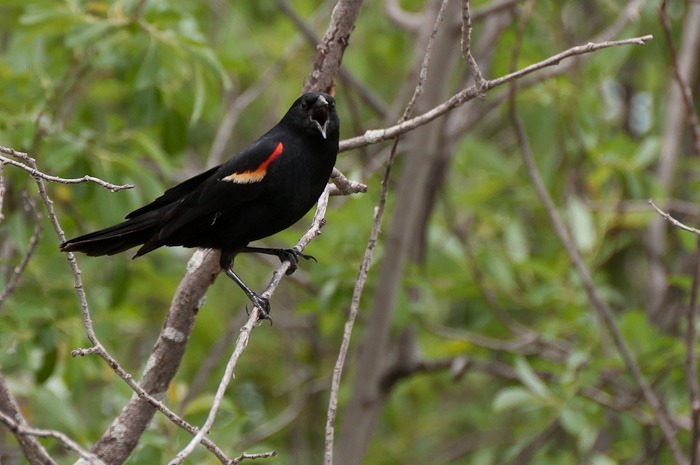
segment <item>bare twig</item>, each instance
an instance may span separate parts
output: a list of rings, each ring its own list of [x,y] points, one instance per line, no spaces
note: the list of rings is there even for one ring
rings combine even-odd
[[[475,85],[467,88],[450,97],[447,101],[420,115],[387,128],[367,131],[363,135],[341,141],[340,146],[340,151],[345,151],[392,139],[398,135],[403,134],[428,123],[479,95],[480,89]],[[573,47],[549,58],[496,79],[485,81],[482,88],[484,92],[513,81],[547,67],[556,65],[566,58],[593,52],[601,49],[631,44],[642,45],[653,38],[652,34],[629,39],[614,41],[607,41],[599,43],[589,43],[584,45]]]
[[[224,375],[218,387],[208,415],[206,421],[186,447],[181,451],[170,461],[170,465],[179,464],[194,451],[195,447],[202,440],[213,424],[227,388],[234,375],[234,370],[242,353],[247,346],[250,335],[259,318],[259,307],[254,307],[245,325],[242,327],[233,352],[226,367]],[[321,229],[325,224],[325,215],[329,198],[329,187],[327,187],[319,199],[316,212],[310,228],[298,242],[295,248],[300,251],[304,250],[308,243],[321,233]],[[262,293],[262,297],[269,299],[281,281],[290,265],[290,261],[284,261],[275,272],[271,281],[266,290]]]
[[[700,282],[700,237],[698,237],[696,246],[694,270],[687,316],[687,320],[685,340],[686,346],[686,374],[691,410],[692,431],[691,436],[690,465],[697,465],[700,459],[700,384],[698,377],[696,346],[697,336],[697,324],[699,308],[698,297]],[[670,24],[666,11],[667,4],[666,0],[662,0],[659,14],[662,24],[666,43],[672,63],[673,73],[684,102],[687,113],[687,120],[693,138],[695,155],[700,159],[700,126],[690,85],[684,82],[671,34]],[[700,234],[698,230],[684,226],[669,215],[662,212],[650,201],[651,206],[669,221],[685,230]]]
[[[31,463],[39,463],[47,465],[56,465],[55,461],[47,452],[35,436],[24,434],[16,434],[15,437],[27,460]],[[0,411],[15,421],[18,426],[29,427],[21,412],[20,407],[16,399],[10,391],[2,371],[0,371]]]
[[[365,103],[374,111],[384,119],[388,112],[386,103],[383,102],[380,96],[362,82],[353,74],[341,66],[337,70],[338,75],[346,86],[353,88]],[[306,23],[286,0],[276,0],[276,4],[281,11],[286,14],[299,30],[305,39],[313,46],[318,48],[321,40],[317,35],[312,27]]]
[[[688,226],[682,223],[676,219],[668,213],[664,211],[655,204],[652,199],[648,199],[648,204],[662,217],[671,224],[681,229],[695,234],[700,235],[700,230],[693,227]]]
[[[330,188],[330,196],[343,195],[349,195],[357,193],[367,193],[367,186],[362,183],[348,179],[345,175],[336,168],[334,168],[331,175],[331,180],[333,184]]]
[[[42,217],[36,206],[35,202],[24,193],[23,198],[26,209],[32,213],[35,224],[34,230],[27,245],[26,250],[20,264],[15,267],[11,276],[4,290],[0,295],[0,312],[5,301],[15,291],[20,279],[26,268],[38,244],[43,228]]]
[[[659,13],[669,54],[671,58],[674,76],[680,90],[687,112],[688,122],[693,138],[695,155],[700,156],[700,124],[695,107],[694,100],[690,86],[684,82],[680,69],[676,52],[672,41],[670,25],[666,11],[666,0],[662,0],[661,6]]]
[[[247,459],[254,460],[260,458],[268,458],[277,456],[277,451],[269,451],[271,452],[251,454],[244,453],[240,456],[234,459],[231,463],[231,465],[236,465],[242,462]]]
[[[461,48],[462,55],[469,65],[476,87],[481,91],[480,98],[484,98],[483,90],[482,90],[485,84],[485,80],[476,61],[471,52],[471,34],[472,28],[470,8],[470,0],[462,0],[462,25]]]
[[[603,324],[611,336],[616,348],[652,410],[676,463],[682,465],[687,463],[676,437],[675,427],[671,422],[664,405],[644,377],[635,356],[629,348],[622,335],[609,306],[600,296],[597,291],[589,270],[584,261],[569,231],[562,220],[550,195],[546,188],[537,168],[525,130],[517,112],[516,102],[517,86],[515,82],[511,83],[509,114],[517,139],[519,148],[529,176],[534,186],[539,199],[543,203],[555,231],[559,239],[574,265],[578,274],[581,279],[589,300]],[[645,36],[626,43],[643,43],[652,36]],[[511,63],[515,63],[518,50],[516,46]],[[584,47],[596,48],[596,44],[590,44]]]
[[[6,190],[4,180],[4,162],[0,161],[0,222],[4,221],[4,216],[2,212],[4,201],[5,194]]]
[[[333,10],[328,28],[321,42],[317,47],[317,53],[313,64],[313,68],[304,85],[304,92],[311,90],[330,91],[333,80],[339,70],[344,52],[349,43],[349,38],[355,26],[356,19],[363,4],[363,0],[339,0]]]
[[[325,436],[324,465],[332,465],[335,431],[335,421],[337,410],[340,381],[355,321],[359,308],[360,301],[369,272],[380,231],[386,203],[392,167],[396,155],[400,134],[397,134],[395,138],[382,181],[380,199],[374,211],[373,224],[360,267],[354,289],[348,317],[344,327],[343,337],[337,360],[333,371],[327,416]],[[445,10],[447,0],[443,0],[435,21],[435,25],[427,45],[419,76],[419,81],[399,123],[409,118],[420,95],[422,94],[435,36]]]
[[[90,452],[86,450],[62,432],[53,430],[32,428],[22,424],[0,410],[0,422],[4,423],[15,435],[27,435],[37,437],[50,438],[54,438],[58,440],[69,450],[79,455],[85,461],[93,465],[104,465],[104,462]]]
[[[36,167],[35,160],[30,157],[27,153],[17,151],[11,148],[4,147],[0,146],[0,153],[4,153],[21,159],[29,163],[29,166],[23,163],[18,162],[10,158],[0,156],[0,164],[6,164],[20,168],[27,172],[35,178],[40,178],[50,182],[69,184],[74,184],[88,182],[93,182],[113,192],[135,187],[131,184],[121,185],[116,185],[102,180],[98,178],[86,175],[80,178],[63,178],[46,174],[40,171]]]
[[[155,344],[140,383],[136,383],[133,379],[104,348],[96,338],[87,306],[83,316],[86,332],[93,346],[87,349],[77,349],[72,352],[73,356],[96,354],[102,358],[118,376],[124,380],[138,396],[130,401],[115,420],[110,428],[92,449],[110,462],[122,462],[135,446],[156,410],[162,413],[175,424],[193,435],[197,434],[197,428],[186,422],[155,397],[163,395],[169,381],[175,374],[186,345],[189,333],[194,323],[194,316],[205,290],[217,274],[211,269],[216,268],[218,273],[218,261],[214,260],[214,266],[207,262],[207,257],[217,256],[210,251],[197,250],[188,265],[188,271],[176,292],[161,333]],[[230,460],[218,446],[208,439],[201,441],[224,465]],[[124,424],[130,424],[129,435],[112,433],[124,427]],[[202,276],[195,272],[200,269],[209,271]]]

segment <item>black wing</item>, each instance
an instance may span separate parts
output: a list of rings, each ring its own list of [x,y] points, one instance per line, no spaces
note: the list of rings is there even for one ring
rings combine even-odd
[[[177,185],[167,190],[159,197],[152,202],[131,212],[125,216],[125,219],[130,219],[141,215],[150,211],[156,210],[164,206],[180,201],[199,187],[222,166],[218,165],[200,174],[188,179]]]

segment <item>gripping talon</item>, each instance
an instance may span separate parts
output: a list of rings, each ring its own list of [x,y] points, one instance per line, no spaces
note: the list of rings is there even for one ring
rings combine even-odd
[[[290,265],[285,275],[291,275],[297,270],[298,266],[299,257],[303,258],[307,260],[313,260],[317,262],[316,258],[310,255],[305,254],[295,248],[289,249],[281,249],[279,256],[281,261],[289,261]]]
[[[269,320],[272,325],[272,320],[270,316],[270,304],[268,299],[260,296],[255,293],[251,299],[255,307],[259,308],[259,315],[258,320]]]

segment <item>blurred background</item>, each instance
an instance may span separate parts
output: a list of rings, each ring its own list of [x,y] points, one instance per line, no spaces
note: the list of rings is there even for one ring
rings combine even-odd
[[[508,114],[507,86],[502,86],[403,137],[390,183],[387,215],[360,309],[341,386],[335,464],[675,464],[655,419],[597,316],[526,172]],[[116,184],[133,183],[134,189],[113,193],[93,184],[47,185],[61,226],[70,237],[113,224],[172,185],[231,157],[276,123],[300,92],[335,2],[313,0],[237,2],[222,0],[194,2],[159,1],[1,0],[0,5],[0,145],[29,153],[43,172],[62,177],[95,176]],[[563,61],[519,81],[518,105],[541,175],[592,274],[598,292],[615,313],[616,321],[647,379],[663,401],[686,454],[691,442],[685,358],[686,313],[695,263],[696,237],[666,223],[647,203],[648,199],[690,226],[698,224],[699,167],[655,1],[631,0],[474,0],[472,5],[472,51],[487,80],[509,73],[514,46],[522,47],[516,66],[521,68],[580,44],[654,34],[647,45],[611,48]],[[337,167],[350,178],[369,185],[367,194],[332,198],[323,234],[306,248],[319,262],[304,262],[273,296],[274,326],[263,325],[254,332],[209,438],[231,453],[277,450],[279,456],[263,463],[305,464],[321,462],[330,381],[390,147],[386,142],[339,154]],[[2,164],[0,236],[0,290],[7,289],[0,301],[0,367],[31,426],[61,430],[88,448],[100,437],[133,393],[98,357],[71,358],[70,350],[88,346],[70,271],[30,175]],[[359,15],[335,88],[343,139],[395,124],[415,88],[421,61],[441,1],[432,0],[366,2]],[[192,250],[163,249],[132,262],[131,253],[99,258],[78,257],[97,334],[104,345],[136,379],[144,366]],[[193,424],[202,424],[245,314],[246,296],[222,277],[207,294],[179,372],[164,401]],[[451,0],[436,37],[426,88],[414,114],[424,113],[473,83],[460,51],[460,3]],[[696,95],[700,54],[700,2],[671,1],[667,9],[680,69]],[[128,464],[164,463],[186,444],[189,435],[158,414]],[[236,260],[237,273],[253,288],[262,291],[278,261],[244,255]],[[0,427],[1,464],[23,463],[22,455],[9,431]],[[290,247],[310,225],[310,217],[264,244]],[[54,440],[42,442],[61,464],[76,459]],[[198,448],[191,463],[219,463],[206,449]],[[14,286],[15,268],[28,259]],[[38,247],[29,246],[38,225]]]

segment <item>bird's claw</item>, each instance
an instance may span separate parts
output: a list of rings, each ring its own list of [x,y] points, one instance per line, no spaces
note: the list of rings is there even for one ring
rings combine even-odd
[[[317,260],[314,256],[305,254],[300,251],[295,247],[290,249],[282,249],[280,255],[280,259],[283,261],[289,261],[290,265],[285,274],[290,275],[296,271],[298,267],[299,257],[317,262]]]
[[[272,320],[270,316],[270,306],[269,299],[260,296],[255,293],[251,298],[253,305],[259,309],[258,321],[265,320],[269,320],[272,326]]]

